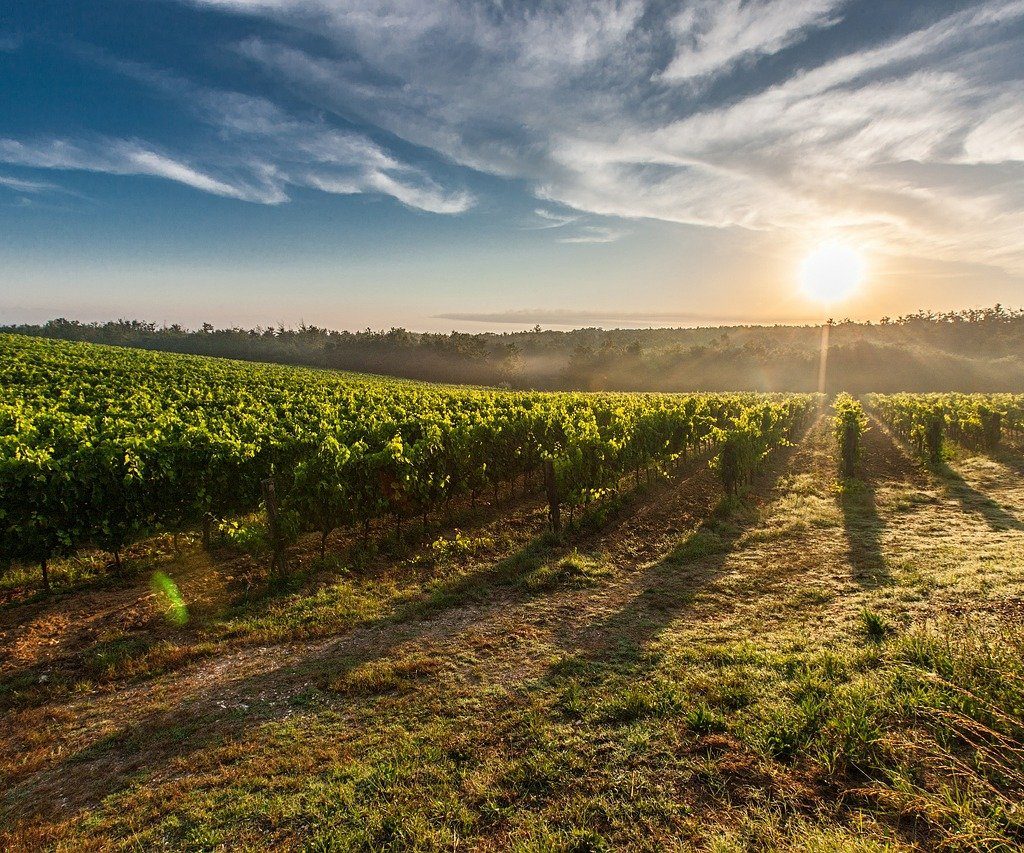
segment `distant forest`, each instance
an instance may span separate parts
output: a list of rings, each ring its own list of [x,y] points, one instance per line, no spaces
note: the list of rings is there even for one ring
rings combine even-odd
[[[90,323],[57,318],[42,325],[12,325],[0,327],[5,332],[148,349],[375,373],[432,381],[480,384],[514,388],[606,390],[724,390],[803,391],[816,390],[822,329],[814,326],[743,326],[633,330],[588,328],[571,331],[535,330],[509,333],[417,333],[398,328],[382,331],[339,332],[306,325],[295,328],[216,329],[208,323],[196,330],[132,320]],[[830,322],[827,391],[1024,391],[1024,311],[998,307],[940,314],[925,312],[877,322]]]

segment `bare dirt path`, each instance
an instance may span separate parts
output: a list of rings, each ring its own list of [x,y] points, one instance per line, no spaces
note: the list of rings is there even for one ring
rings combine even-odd
[[[547,640],[574,624],[614,610],[635,585],[628,574],[659,556],[711,509],[719,490],[705,462],[700,462],[682,479],[656,486],[650,496],[634,501],[597,535],[574,535],[574,544],[553,548],[552,559],[579,546],[596,555],[613,571],[613,579],[599,588],[530,595],[498,586],[480,603],[461,604],[400,622],[390,615],[370,625],[312,641],[246,645],[139,683],[101,687],[60,703],[59,708],[45,706],[11,716],[2,731],[7,749],[24,751],[25,759],[16,776],[26,776],[7,802],[13,813],[46,811],[55,816],[71,813],[111,789],[113,780],[158,763],[177,751],[174,731],[202,731],[202,739],[215,739],[252,724],[288,714],[292,697],[352,664],[407,652],[410,646],[434,649],[456,660],[485,651],[489,681],[515,682],[542,668]],[[152,594],[143,580],[126,589],[101,590],[65,599],[54,614],[39,606],[8,649],[4,665],[45,664],[65,651],[112,630],[147,624],[170,636],[153,615]],[[126,741],[145,731],[147,748],[132,747],[132,757],[89,756],[98,745]],[[538,527],[539,515],[536,505],[527,504],[510,523]],[[190,576],[201,575],[202,552],[190,554],[182,588],[187,590]],[[483,676],[478,672],[465,676],[480,681]],[[168,730],[168,739],[152,734]],[[485,579],[490,566],[480,569]]]

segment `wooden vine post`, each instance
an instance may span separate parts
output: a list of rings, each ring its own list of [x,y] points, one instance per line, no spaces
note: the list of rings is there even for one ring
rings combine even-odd
[[[549,507],[549,520],[553,531],[557,533],[560,529],[561,525],[560,510],[560,505],[553,460],[547,459],[544,463],[544,473],[545,483]]]
[[[268,524],[272,548],[271,580],[282,580],[285,575],[285,565],[283,539],[281,534],[278,501],[276,493],[276,485],[275,480],[273,476],[261,481],[262,491],[266,508]]]

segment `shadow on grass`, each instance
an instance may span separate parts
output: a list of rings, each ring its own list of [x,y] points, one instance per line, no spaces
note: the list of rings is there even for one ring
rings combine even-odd
[[[654,640],[671,624],[689,611],[698,593],[710,586],[724,574],[731,555],[742,535],[760,522],[760,515],[753,507],[769,499],[783,473],[789,470],[800,439],[795,443],[779,450],[766,470],[754,478],[742,500],[723,499],[711,517],[703,522],[668,555],[642,572],[640,578],[641,589],[621,608],[590,623],[581,634],[566,640],[565,649],[589,660],[629,659]],[[813,425],[804,432],[804,438],[813,429]]]
[[[948,495],[958,501],[964,512],[982,516],[993,531],[1024,530],[1024,524],[1016,517],[987,495],[972,486],[947,463],[929,464],[926,469],[941,483]],[[909,455],[906,444],[896,439],[882,423],[872,418],[872,428],[867,435],[876,442],[872,452],[866,451],[866,459],[870,460],[873,453],[878,453],[883,450],[888,453],[901,447]],[[993,459],[1018,472],[1024,472],[1024,457],[1012,450],[1004,448],[990,455]],[[868,472],[866,479],[870,482],[875,480],[875,475],[883,472]]]
[[[64,816],[95,804],[134,785],[141,777],[169,772],[187,773],[193,756],[244,737],[262,725],[286,718],[307,700],[309,692],[326,691],[361,666],[387,665],[396,652],[410,646],[423,648],[469,630],[493,616],[493,610],[467,606],[481,601],[514,604],[549,592],[563,582],[586,581],[587,566],[568,566],[574,546],[586,546],[590,534],[582,530],[559,536],[541,533],[502,560],[428,584],[422,592],[394,602],[387,613],[355,626],[336,637],[289,646],[278,645],[253,651],[252,661],[264,671],[253,673],[246,656],[233,655],[234,664],[244,670],[236,677],[220,666],[207,680],[204,671],[196,676],[196,686],[170,707],[142,712],[102,739],[78,749],[45,769],[15,780],[0,796],[0,812],[25,817],[44,815],[57,808]],[[664,485],[623,502],[600,533],[605,536],[647,505],[656,505],[669,489],[680,488],[686,477],[680,475]],[[60,797],[40,794],[55,789]]]
[[[881,538],[884,526],[878,514],[874,486],[868,482],[852,479],[845,482],[840,500],[849,559],[854,571],[855,578],[865,587],[879,587],[888,585],[893,581],[881,548]]]
[[[933,471],[943,484],[948,494],[957,500],[965,512],[982,516],[993,531],[1024,530],[1024,523],[987,495],[973,487],[963,477],[947,464],[941,464],[933,467]]]

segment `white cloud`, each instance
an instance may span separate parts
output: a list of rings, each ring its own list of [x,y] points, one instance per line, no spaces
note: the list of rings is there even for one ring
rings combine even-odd
[[[808,31],[831,26],[839,21],[838,10],[848,0],[718,0],[697,0],[686,5],[668,24],[679,45],[672,60],[660,75],[660,79],[670,81],[699,81],[725,72],[741,61],[774,54],[802,39]]]
[[[62,170],[80,170],[119,175],[145,175],[163,178],[221,196],[268,203],[279,200],[274,193],[243,186],[235,186],[210,176],[184,163],[130,140],[99,139],[87,144],[78,143],[56,138],[46,138],[27,142],[0,138],[0,162],[35,168]]]
[[[536,208],[533,213],[543,221],[539,224],[534,225],[531,227],[543,229],[561,228],[574,222],[578,221],[580,217],[576,215],[560,213],[542,208]]]
[[[1024,0],[981,0],[951,14],[921,2],[915,14],[891,18],[909,29],[870,42],[864,29],[841,38],[855,0],[690,0],[645,5],[636,0],[499,3],[481,0],[189,0],[284,24],[280,41],[262,32],[235,44],[235,50],[316,111],[353,120],[466,167],[527,182],[539,199],[576,210],[584,219],[571,225],[537,214],[564,239],[610,239],[615,227],[586,221],[586,214],[799,233],[825,227],[843,228],[880,247],[930,257],[958,257],[1024,272],[1022,129],[1020,37]],[[263,177],[246,164],[222,164],[198,156],[180,159],[202,179],[240,187],[232,170],[248,170],[254,187],[312,186],[328,192],[378,192],[427,211],[458,212],[473,203],[467,193],[448,190],[363,134],[339,131],[320,119],[294,118],[262,99],[197,90],[196,109],[254,162],[269,164]],[[800,66],[784,69],[781,51],[800,44]],[[722,88],[731,94],[717,101],[705,100]],[[829,30],[818,51],[810,39]]]
[[[29,180],[8,176],[0,175],[0,186],[5,187],[16,192],[28,193],[33,194],[55,192],[63,192],[62,188],[58,185],[48,182]]]
[[[574,234],[558,238],[558,242],[572,244],[610,243],[618,240],[625,235],[625,231],[604,226],[584,226]]]
[[[1011,162],[1024,163],[1024,105],[1019,98],[1014,98],[1009,106],[991,115],[971,130],[964,142],[964,158],[966,162],[981,163],[1006,163]]]
[[[307,187],[338,194],[374,193],[392,197],[410,208],[445,214],[463,213],[476,202],[467,191],[447,191],[419,169],[399,161],[363,134],[338,130],[322,122],[295,119],[268,100],[239,93],[200,88],[178,78],[132,63],[109,63],[119,70],[182,100],[217,132],[220,144],[208,147],[203,170],[139,141],[101,138],[86,143],[52,138],[28,141],[0,138],[0,161],[37,168],[91,171],[119,175],[145,175],[163,178],[212,194],[262,204],[279,204],[289,201],[289,187]]]

